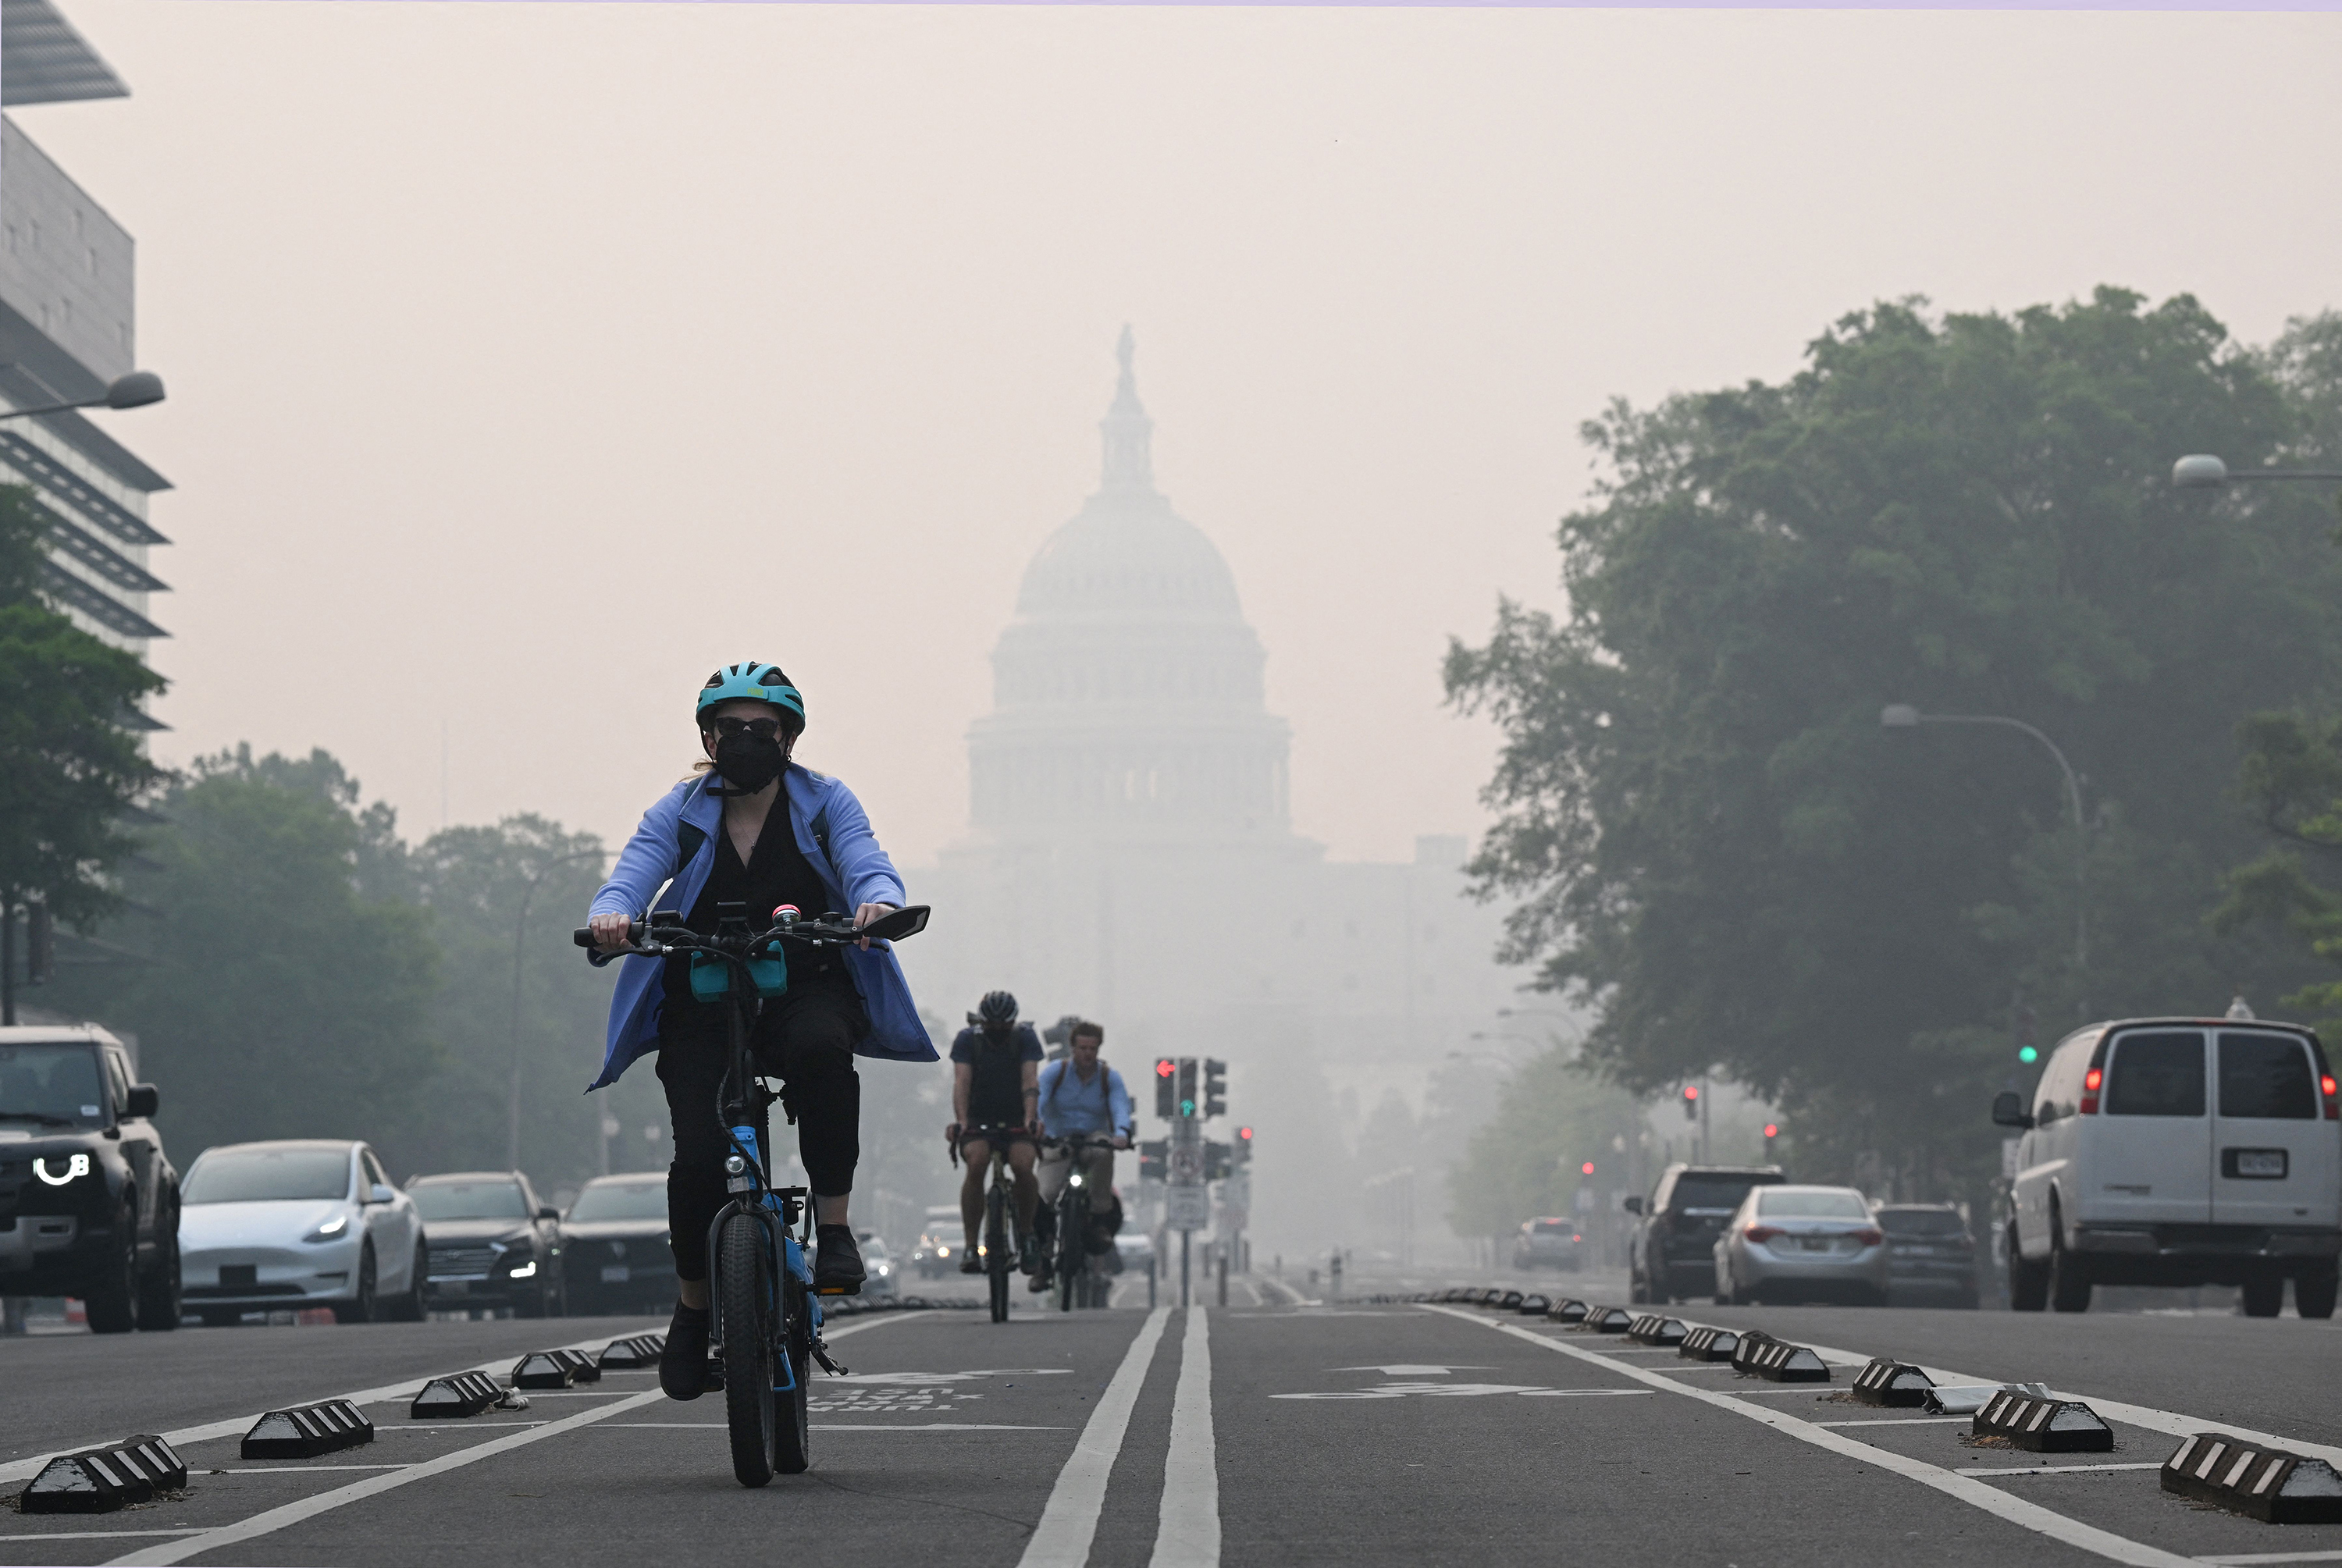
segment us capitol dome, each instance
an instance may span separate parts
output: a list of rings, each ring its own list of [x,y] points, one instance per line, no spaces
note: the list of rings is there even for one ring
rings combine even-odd
[[[1104,421],[1102,481],[1077,513],[1046,540],[1024,574],[1014,615],[993,653],[995,710],[970,728],[971,824],[979,836],[1007,840],[1037,834],[1148,840],[1269,840],[1288,838],[1288,725],[1265,710],[1263,644],[1244,618],[1233,574],[1215,545],[1156,488],[1151,469],[1151,422],[1135,390],[1133,336],[1126,326],[1118,344],[1118,386]]]

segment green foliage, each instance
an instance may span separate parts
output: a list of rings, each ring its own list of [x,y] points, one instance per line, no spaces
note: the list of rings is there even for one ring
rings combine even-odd
[[[2342,964],[2342,721],[2309,722],[2291,714],[2254,714],[2238,727],[2242,752],[2237,791],[2268,833],[2282,844],[2229,874],[2227,897],[2211,917],[2215,928],[2228,933],[2263,926],[2290,931],[2321,959]],[[2342,1028],[2342,981],[2326,980],[2282,999],[2281,1007],[2309,1018],[2328,1039]]]
[[[1495,1115],[1474,1133],[1448,1177],[1448,1224],[1457,1235],[1503,1236],[1534,1216],[1572,1213],[1584,1162],[1596,1163],[1595,1185],[1602,1192],[1625,1185],[1624,1154],[1614,1151],[1614,1139],[1635,1137],[1641,1122],[1633,1097],[1599,1079],[1576,1059],[1575,1047],[1556,1046],[1507,1077]]]
[[[413,1104],[440,1059],[431,1024],[438,957],[426,913],[359,874],[383,849],[355,808],[356,787],[323,752],[297,764],[240,750],[202,759],[161,803],[171,831],[156,834],[125,884],[138,912],[124,933],[144,961],[83,972],[55,998],[139,1035],[142,1070],[164,1090],[169,1133],[183,1160],[210,1143],[285,1136],[375,1137]]]
[[[0,707],[0,895],[42,894],[59,918],[83,925],[118,905],[108,874],[136,847],[125,819],[163,776],[118,722],[123,713],[165,684],[136,657],[83,632],[38,601],[42,521],[29,509],[29,492],[21,486],[0,486],[0,691],[8,694]]]
[[[1807,369],[1786,384],[1676,396],[1646,412],[1617,404],[1583,433],[1608,464],[1596,505],[1561,523],[1566,619],[1503,604],[1489,643],[1449,651],[1450,698],[1497,720],[1506,742],[1486,798],[1500,817],[1473,864],[1484,892],[1519,894],[1506,955],[1600,1008],[1588,1055],[1618,1082],[1642,1091],[1717,1068],[1789,1112],[1807,1148],[1846,1159],[1884,1148],[1945,1178],[1984,1159],[1983,1104],[2014,1067],[2012,1012],[2037,1011],[2050,1040],[2077,1017],[2220,1007],[2238,983],[2267,994],[2302,977],[2298,961],[2205,924],[2223,869],[2249,853],[2249,833],[2224,795],[2237,714],[2317,701],[2342,668],[2342,558],[2326,540],[2318,498],[2272,487],[2207,500],[2167,484],[2176,455],[2207,450],[2252,466],[2305,439],[2311,380],[2329,369],[2326,335],[2299,329],[2287,355],[2256,361],[2190,297],[2147,309],[2137,295],[2103,288],[2087,304],[1932,319],[1909,304],[1849,315],[1810,346]],[[2093,936],[2087,974],[2075,965],[2076,841],[2054,761],[2025,734],[1967,725],[1881,731],[1880,707],[1898,701],[1934,714],[2011,715],[2040,727],[2087,777],[2087,898]]]

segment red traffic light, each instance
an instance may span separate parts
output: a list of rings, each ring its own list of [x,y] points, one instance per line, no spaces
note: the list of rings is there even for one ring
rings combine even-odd
[[[1254,1135],[1252,1128],[1246,1126],[1238,1129],[1237,1135],[1240,1140],[1247,1143],[1251,1141]]]
[[[1581,1168],[1581,1174],[1589,1176],[1595,1173],[1595,1164],[1589,1161],[1582,1164]]]
[[[1172,1059],[1156,1059],[1155,1067],[1156,1076],[1166,1079],[1170,1078],[1176,1074],[1176,1062]]]
[[[1764,1136],[1768,1140],[1772,1139],[1777,1135],[1778,1130],[1777,1124],[1767,1123],[1764,1128]]]
[[[1683,1098],[1687,1102],[1696,1101],[1699,1095],[1698,1087],[1695,1084],[1685,1084],[1682,1091]]]

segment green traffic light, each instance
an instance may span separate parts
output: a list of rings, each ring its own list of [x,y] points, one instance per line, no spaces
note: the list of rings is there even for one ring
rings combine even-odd
[[[2020,1062],[2028,1064],[2034,1064],[2038,1058],[2038,1052],[2034,1046],[2027,1045],[2020,1048],[2017,1054]]]
[[[1192,1098],[1180,1101],[1181,1116],[1186,1117],[1192,1117],[1195,1113],[1196,1105]]]

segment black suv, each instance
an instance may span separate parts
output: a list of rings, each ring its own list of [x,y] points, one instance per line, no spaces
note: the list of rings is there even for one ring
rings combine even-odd
[[[1636,1303],[1665,1303],[1681,1298],[1713,1295],[1716,1278],[1713,1249],[1721,1229],[1753,1187],[1786,1182],[1780,1167],[1676,1164],[1666,1167],[1648,1203],[1632,1196],[1626,1201],[1628,1211],[1640,1215],[1629,1251],[1630,1301]]]
[[[565,1311],[563,1233],[558,1209],[541,1203],[525,1175],[518,1172],[473,1172],[412,1177],[405,1188],[428,1231],[428,1258],[425,1303],[432,1310],[507,1307],[518,1317],[558,1316]]]
[[[128,1054],[119,1040],[95,1025],[0,1027],[0,1294],[80,1297],[95,1333],[175,1329],[181,1316],[178,1174],[169,1163],[153,1122],[160,1098],[154,1085],[133,1083]]]

